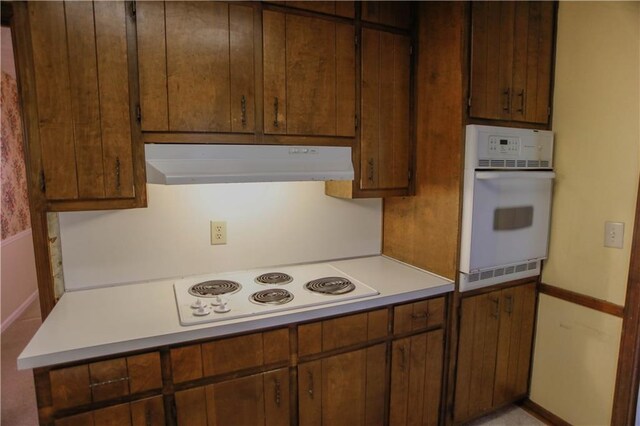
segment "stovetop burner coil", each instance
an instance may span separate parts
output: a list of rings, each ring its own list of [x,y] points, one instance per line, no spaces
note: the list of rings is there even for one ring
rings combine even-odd
[[[348,293],[355,289],[355,284],[343,277],[326,277],[318,279],[309,282],[304,285],[304,288],[312,292],[328,295],[340,295]]]
[[[277,272],[269,272],[259,276],[255,278],[255,282],[261,284],[278,285],[282,285],[287,284],[293,281],[293,278],[289,275],[285,273]]]
[[[293,294],[286,290],[277,288],[275,289],[269,289],[260,291],[252,294],[249,299],[252,302],[258,304],[266,304],[277,305],[284,304],[290,302],[294,298]]]
[[[188,290],[189,294],[198,297],[213,297],[225,294],[231,294],[237,292],[242,288],[240,284],[234,281],[226,280],[210,280],[193,285]]]

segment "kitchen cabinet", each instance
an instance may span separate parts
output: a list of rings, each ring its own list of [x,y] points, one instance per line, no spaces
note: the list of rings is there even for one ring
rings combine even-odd
[[[126,404],[121,404],[67,417],[63,417],[55,421],[55,426],[85,426],[89,425],[98,426],[164,426],[166,423],[164,412],[163,400],[161,396],[139,400]]]
[[[353,24],[316,17],[266,10],[263,13],[264,130],[266,135],[290,135],[355,137],[355,114],[355,30]],[[283,139],[265,137],[265,142],[277,142]]]
[[[472,2],[471,69],[469,112],[470,117],[484,119],[547,124],[550,117],[553,43],[555,3],[530,1],[514,2],[491,2],[480,1]]]
[[[194,426],[213,424],[262,425],[274,426],[290,424],[289,381],[289,372],[286,368],[266,372],[176,392],[175,398],[177,425]]]
[[[125,2],[31,2],[27,4],[29,39],[17,42],[21,57],[28,61],[23,84],[35,90],[23,90],[23,102],[27,105],[25,115],[26,127],[30,129],[28,162],[31,170],[40,170],[40,182],[36,185],[45,195],[48,210],[82,210],[144,206],[146,202],[146,188],[144,182],[144,155],[133,105],[137,96],[137,86],[130,76],[135,75],[135,44],[130,36],[135,33],[130,10]]]
[[[528,392],[529,375],[536,301],[536,286],[535,281],[525,284],[463,298],[461,303],[460,334],[458,347],[454,418],[455,422],[464,422],[487,413],[492,410],[526,396]]]
[[[141,123],[143,131],[164,132],[254,133],[255,124],[254,8],[243,4],[218,2],[173,2],[137,2],[137,29],[140,93]]]
[[[362,22],[374,23],[409,30],[411,29],[413,15],[411,12],[411,2],[403,1],[364,1],[360,3],[362,8],[361,16]]]
[[[281,5],[288,7],[321,13],[349,18],[354,18],[355,14],[354,1],[302,1],[275,1],[265,2],[269,3]]]

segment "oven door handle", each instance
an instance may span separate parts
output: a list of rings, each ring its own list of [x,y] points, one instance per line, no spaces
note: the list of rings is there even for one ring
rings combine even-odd
[[[511,179],[515,178],[522,179],[552,179],[556,176],[555,172],[549,171],[526,171],[518,172],[508,171],[504,172],[488,171],[479,171],[475,173],[475,178],[481,180],[506,179]]]

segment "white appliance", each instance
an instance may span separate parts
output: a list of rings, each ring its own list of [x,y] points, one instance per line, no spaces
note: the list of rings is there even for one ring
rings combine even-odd
[[[174,291],[181,325],[185,326],[210,322],[222,321],[243,317],[260,315],[280,311],[297,309],[374,296],[379,294],[376,290],[353,278],[327,263],[270,268],[263,268],[251,270],[196,276],[178,280],[174,283]]]
[[[466,134],[460,269],[459,278],[461,292],[513,280],[539,275],[541,260],[547,258],[547,252],[553,177],[553,135],[550,131],[473,125],[467,125]]]
[[[145,150],[147,182],[166,185],[183,184],[301,181],[354,180],[354,172],[350,147],[246,145],[188,144],[145,144]]]

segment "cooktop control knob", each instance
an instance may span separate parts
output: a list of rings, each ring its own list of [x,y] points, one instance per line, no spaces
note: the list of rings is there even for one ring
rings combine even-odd
[[[214,308],[214,311],[217,313],[225,313],[230,311],[227,301],[222,301],[224,302]]]
[[[213,306],[217,306],[225,304],[229,301],[228,300],[223,298],[219,295],[213,299],[211,303]]]
[[[192,309],[199,309],[199,308],[207,306],[207,304],[201,301],[203,300],[200,299],[198,299],[190,305]]]
[[[193,315],[196,316],[205,316],[210,314],[211,312],[211,307],[206,305],[204,305],[197,308],[193,311]]]

